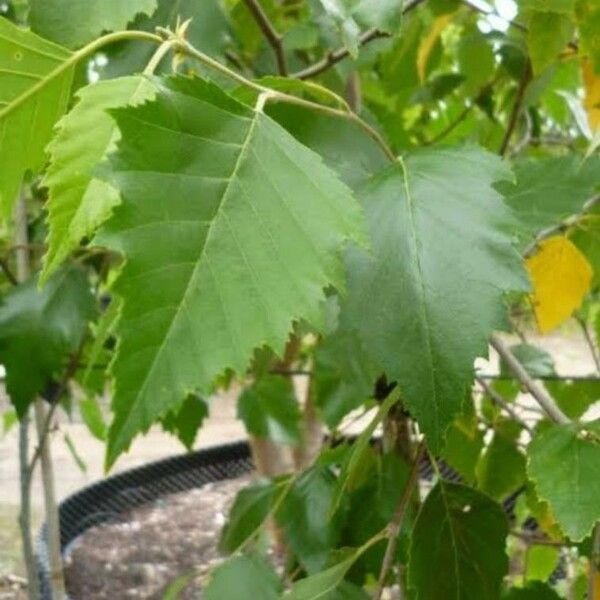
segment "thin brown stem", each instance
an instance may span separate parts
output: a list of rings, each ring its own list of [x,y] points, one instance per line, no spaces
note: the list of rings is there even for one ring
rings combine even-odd
[[[350,52],[345,46],[331,51],[319,61],[308,67],[291,75],[291,77],[299,79],[307,79],[318,76],[346,58],[350,56]],[[375,40],[390,37],[389,33],[375,29],[369,29],[362,34],[358,40],[358,46],[363,46]],[[403,14],[406,14],[421,4],[425,0],[412,0],[412,2],[408,2],[403,10]]]
[[[495,390],[484,380],[477,376],[475,378],[480,387],[482,388],[485,394],[489,396],[493,403],[501,408],[517,423],[531,435],[533,435],[533,430],[516,412],[512,406]]]
[[[511,530],[510,535],[519,539],[526,543],[528,545],[539,545],[557,547],[562,547],[569,546],[569,543],[566,541],[560,541],[555,540],[535,534],[526,533],[516,530]]]
[[[503,157],[507,154],[511,140],[517,125],[523,106],[526,90],[531,80],[532,76],[531,64],[527,62],[522,75],[516,94],[508,125],[498,153]]]
[[[600,521],[595,525],[592,541],[592,546],[589,565],[587,598],[590,600],[600,600]]]
[[[272,48],[276,59],[278,71],[281,76],[288,76],[288,70],[283,43],[283,37],[275,28],[258,0],[244,0],[245,4],[255,20],[261,31]]]
[[[404,518],[418,480],[420,462],[425,446],[422,441],[415,454],[410,472],[402,495],[387,529],[387,535],[388,541],[384,556],[376,590],[373,595],[373,600],[380,600],[383,593],[389,572],[393,564],[397,546],[398,536],[400,532]]]
[[[545,389],[532,378],[511,351],[497,335],[493,335],[490,341],[491,345],[498,353],[516,378],[539,404],[551,420],[558,424],[568,424],[572,421],[565,415]]]
[[[595,365],[597,373],[600,375],[600,357],[598,349],[586,322],[582,317],[578,316],[576,320],[579,324],[589,349]]]

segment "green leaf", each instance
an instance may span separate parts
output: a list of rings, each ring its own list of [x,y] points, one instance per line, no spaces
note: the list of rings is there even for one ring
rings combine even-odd
[[[334,546],[338,532],[337,524],[330,514],[336,487],[335,477],[327,467],[315,466],[299,476],[293,484],[276,515],[276,520],[285,532],[285,538],[300,563],[308,573],[317,572],[325,566],[330,550]]]
[[[528,448],[529,455],[528,472],[535,485],[540,498],[548,502],[557,521],[563,531],[575,542],[583,540],[590,532],[594,524],[600,517],[600,445],[598,438],[600,431],[600,420],[581,425],[551,425],[535,436]],[[583,426],[589,433],[580,431]]]
[[[565,49],[566,45],[571,39],[574,32],[574,25],[570,17],[554,12],[546,12],[534,11],[528,22],[527,43],[534,74],[539,74],[557,59],[558,54]]]
[[[512,346],[510,349],[512,353],[530,375],[535,378],[541,378],[556,375],[553,357],[546,351],[542,348],[528,344],[523,343]],[[505,363],[501,361],[500,369],[502,375],[510,375],[511,373]]]
[[[113,405],[115,416],[111,429],[107,460],[109,465],[127,448],[134,436],[178,404],[190,389],[208,393],[215,378],[227,369],[242,374],[256,348],[265,344],[281,354],[294,321],[303,319],[317,326],[322,322],[325,286],[344,287],[340,253],[347,239],[364,240],[362,215],[348,188],[313,154],[267,116],[239,104],[215,86],[203,81],[180,77],[168,80],[155,101],[144,106],[114,111],[123,136],[113,162],[114,178],[123,199],[98,240],[125,255],[127,261],[114,288],[125,300],[118,328],[120,341],[113,369],[116,381]],[[148,288],[161,293],[148,294]]]
[[[170,412],[162,419],[162,425],[164,429],[177,437],[188,451],[192,449],[198,432],[209,413],[208,405],[203,398],[194,394],[189,394],[178,409]]]
[[[550,576],[559,564],[560,551],[558,547],[538,545],[532,545],[527,548],[527,555],[525,560],[526,568],[525,576],[526,580],[532,580],[547,581]]]
[[[18,422],[19,418],[13,407],[7,409],[3,412],[2,419],[2,437],[4,437],[14,426]]]
[[[494,436],[482,456],[476,468],[477,482],[480,489],[487,494],[497,500],[501,500],[509,494],[513,493],[526,482],[526,458],[517,448],[514,440],[509,438],[501,429],[494,432]]]
[[[491,46],[486,39],[477,29],[468,34],[461,37],[458,49],[458,57],[460,68],[460,74],[465,77],[465,86],[469,93],[474,94],[478,94],[485,85],[489,83],[493,75],[495,68],[495,60],[493,51]]]
[[[579,33],[580,37],[579,44],[583,55],[589,55],[593,63],[595,73],[600,73],[600,40],[597,32],[600,30],[600,4],[594,0],[581,0],[577,3],[576,12],[577,20],[579,27]]]
[[[357,58],[359,47],[360,28],[358,24],[351,13],[344,0],[317,0],[322,10],[333,27],[338,33],[342,40],[343,44],[347,49],[352,57]]]
[[[518,2],[520,10],[524,11],[529,10],[545,12],[550,12],[566,14],[572,14],[574,9],[575,0],[519,0]]]
[[[96,168],[115,147],[119,136],[116,124],[107,111],[114,108],[142,103],[154,96],[155,86],[144,76],[132,76],[97,83],[83,88],[77,93],[78,103],[58,124],[55,136],[47,149],[50,156],[50,164],[42,184],[49,188],[48,209],[48,248],[41,277],[42,284],[79,244],[83,238],[90,237],[109,216],[119,201],[118,191],[108,183],[95,177]]]
[[[361,547],[352,551],[348,549],[344,550],[347,557],[333,566],[298,581],[293,585],[289,593],[283,595],[283,600],[331,600],[332,596],[343,582],[344,578],[354,563],[375,543],[381,538],[374,538]]]
[[[315,395],[315,403],[325,423],[331,428],[335,428],[348,413],[364,404],[372,395],[375,382],[379,373],[375,370],[362,349],[354,331],[347,331],[337,330],[323,341],[317,348],[315,354],[315,364],[313,380],[313,387]]]
[[[30,0],[29,22],[33,31],[50,40],[68,47],[75,48],[82,46],[98,37],[100,33],[126,29],[127,24],[134,19],[136,15],[141,13],[150,14],[157,8],[157,0],[84,0]]]
[[[352,14],[357,21],[365,27],[374,28],[392,34],[398,32],[402,21],[403,0],[354,0],[352,3]]]
[[[558,223],[570,216],[580,212],[586,200],[591,198],[600,184],[600,157],[591,157],[583,162],[575,153],[566,156],[541,159],[530,159],[517,162],[515,166],[516,183],[502,182],[496,186],[505,196],[508,204],[518,216],[523,228],[523,238],[532,238],[540,231]]]
[[[447,431],[446,436],[446,442],[442,452],[442,456],[447,463],[461,475],[466,482],[473,483],[476,477],[475,469],[484,444],[484,431],[479,429],[475,416],[471,418],[460,417],[454,421]]]
[[[546,381],[545,385],[551,395],[556,401],[563,412],[571,419],[578,419],[586,412],[589,407],[600,399],[600,381],[596,380],[566,380],[564,381]]]
[[[84,272],[78,269],[64,269],[51,278],[43,289],[39,290],[35,278],[12,289],[2,300],[0,307],[0,362],[6,369],[7,390],[19,415],[24,414],[30,402],[42,391],[53,376],[61,372],[69,353],[75,351],[81,342],[89,321],[95,316],[95,303]]]
[[[76,447],[74,442],[67,432],[63,436],[64,441],[74,462],[82,473],[87,473],[87,465],[81,456]]]
[[[489,600],[495,600],[499,597],[502,580],[508,569],[508,559],[505,553],[505,541],[508,531],[508,525],[502,508],[483,494],[463,485],[440,481],[428,495],[421,509],[413,530],[408,571],[408,582],[414,593],[415,600],[438,600],[443,598]]]
[[[260,526],[267,518],[274,504],[277,489],[276,484],[268,480],[260,480],[238,492],[230,512],[228,521],[222,531],[219,548],[222,552],[233,553],[256,532]]]
[[[175,31],[177,24],[191,19],[185,38],[198,49],[214,57],[222,56],[224,48],[231,45],[232,32],[227,18],[219,0],[159,0],[156,12],[150,17],[141,15],[131,24],[131,29],[147,31],[154,33],[158,25]],[[111,45],[104,50],[108,58],[107,65],[98,69],[102,77],[108,79],[143,71],[156,49],[152,44],[141,43],[134,40]],[[157,74],[165,71],[170,72],[170,61],[165,59],[157,69]],[[198,70],[198,63],[194,62],[194,70]]]
[[[0,180],[0,214],[5,218],[10,217],[24,176],[27,171],[37,172],[45,162],[45,147],[52,136],[54,125],[67,108],[74,68],[66,62],[73,56],[69,51],[18,27],[0,16],[0,161],[2,165],[2,176]]]
[[[513,588],[507,593],[502,596],[502,600],[560,600],[561,596],[549,586],[541,582],[535,581],[522,588]]]
[[[216,568],[203,592],[203,597],[207,600],[247,600],[251,598],[263,600],[280,600],[281,584],[279,577],[269,562],[256,554],[233,557]]]
[[[94,398],[84,398],[79,403],[79,410],[83,420],[91,434],[97,439],[101,441],[106,441],[107,427],[102,412],[98,403]]]
[[[248,433],[257,437],[270,439],[275,442],[283,444],[296,445],[300,443],[301,437],[300,427],[301,413],[295,394],[293,383],[289,377],[280,375],[267,375],[260,378],[242,392],[238,399],[237,415],[244,423]]]
[[[505,232],[513,221],[491,184],[511,174],[497,157],[473,147],[459,149],[429,150],[416,153],[378,175],[362,190],[362,197],[374,245],[372,254],[353,248],[347,255],[349,293],[342,303],[341,322],[356,329],[365,348],[391,381],[398,380],[404,402],[427,436],[432,451],[437,453],[443,444],[444,432],[459,411],[472,378],[474,358],[487,355],[487,341],[491,332],[505,324],[503,297],[504,290],[527,289],[527,280],[519,258]]]

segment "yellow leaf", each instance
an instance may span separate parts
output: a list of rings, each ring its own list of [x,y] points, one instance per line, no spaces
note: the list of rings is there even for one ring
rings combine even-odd
[[[590,128],[594,132],[600,127],[600,77],[594,71],[592,61],[587,58],[583,58],[581,64],[585,94],[584,99],[584,107],[586,111]]]
[[[434,21],[432,27],[421,43],[418,49],[417,58],[416,62],[418,75],[422,84],[425,81],[426,75],[426,70],[429,59],[435,45],[443,30],[450,22],[452,20],[453,14],[447,14],[437,17]]]
[[[533,284],[532,303],[539,328],[542,332],[546,332],[558,326],[571,316],[574,311],[580,306],[585,296],[589,292],[593,273],[593,269],[586,258],[570,240],[562,236],[555,236],[541,242],[539,251],[525,262]]]

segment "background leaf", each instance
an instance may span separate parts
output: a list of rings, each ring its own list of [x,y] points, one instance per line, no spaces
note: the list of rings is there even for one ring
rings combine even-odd
[[[530,477],[534,482],[540,498],[547,501],[562,530],[575,542],[583,540],[590,532],[594,524],[600,517],[600,504],[597,499],[600,495],[600,444],[595,436],[600,435],[600,420],[580,426],[574,425],[563,426],[552,425],[536,435],[529,446],[529,456],[528,471]],[[583,427],[591,432],[591,436],[586,437],[578,430]]]
[[[29,404],[42,392],[53,376],[61,373],[69,353],[75,351],[81,342],[89,321],[96,315],[95,301],[90,291],[85,273],[78,269],[64,269],[51,278],[43,289],[39,289],[35,278],[14,288],[4,296],[0,305],[0,363],[5,366],[7,391],[19,414],[23,415]]]
[[[438,600],[442,598],[490,600],[499,598],[501,582],[508,569],[508,559],[505,553],[505,541],[508,531],[506,518],[501,507],[483,494],[463,485],[440,481],[428,495],[421,509],[413,530],[408,571],[408,582],[413,591],[415,600]]]
[[[11,215],[24,176],[27,171],[37,172],[45,162],[45,147],[51,138],[55,124],[65,111],[68,104],[74,68],[61,69],[72,54],[67,50],[18,27],[0,16],[0,161],[2,165],[2,176],[0,180],[0,211],[5,219]]]
[[[68,47],[77,48],[91,41],[102,33],[125,29],[127,25],[139,13],[151,14],[156,8],[158,0],[78,0],[30,0],[30,9],[29,20],[33,31],[50,40]]]

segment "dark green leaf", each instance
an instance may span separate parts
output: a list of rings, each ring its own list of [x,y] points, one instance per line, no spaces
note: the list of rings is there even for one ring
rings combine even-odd
[[[483,494],[466,486],[440,481],[426,498],[414,527],[408,569],[408,582],[414,593],[415,600],[437,600],[449,598],[457,600],[498,600],[502,580],[508,570],[508,559],[505,553],[505,541],[508,531],[507,520],[501,507]]]
[[[564,50],[567,44],[571,40],[574,30],[574,25],[570,17],[560,13],[533,11],[528,23],[527,43],[534,73],[538,74],[555,61],[559,53]]]
[[[195,394],[189,394],[178,409],[167,414],[162,420],[163,428],[177,437],[188,450],[192,449],[198,432],[205,418],[208,417],[209,411],[207,403],[203,398]]]
[[[95,315],[95,303],[84,272],[78,269],[63,269],[50,279],[43,289],[38,289],[37,280],[33,279],[13,289],[3,298],[0,307],[0,362],[6,369],[7,390],[18,413],[22,415],[30,404],[55,375],[61,374],[69,354],[78,348],[89,322]]]
[[[229,514],[229,519],[222,532],[219,548],[226,553],[233,553],[248,539],[254,534],[265,520],[272,509],[277,489],[276,484],[268,480],[261,480],[239,491]]]
[[[528,585],[522,588],[513,588],[507,593],[502,596],[502,600],[560,600],[561,597],[549,586],[541,582],[536,582],[528,583]]]
[[[409,155],[401,164],[393,165],[372,180],[363,190],[362,197],[373,241],[373,253],[353,249],[347,254],[349,293],[342,303],[340,323],[357,329],[363,345],[390,381],[398,380],[404,402],[427,436],[431,449],[437,451],[442,447],[445,430],[460,410],[472,377],[474,358],[487,355],[487,340],[491,332],[505,324],[503,290],[527,289],[527,280],[519,258],[505,232],[513,223],[509,213],[492,187],[492,182],[511,176],[506,166],[496,157],[474,147],[457,149],[429,150]],[[460,186],[449,183],[460,179]]]
[[[120,340],[113,368],[116,384],[113,405],[115,416],[109,435],[108,464],[128,447],[133,437],[177,405],[191,388],[208,394],[216,377],[228,369],[243,374],[255,348],[265,344],[281,354],[294,321],[305,320],[318,328],[322,323],[326,286],[344,287],[340,253],[347,239],[364,239],[361,212],[351,193],[314,154],[263,113],[249,109],[206,81],[180,77],[167,80],[156,100],[141,106],[117,110],[115,114],[123,137],[113,161],[114,179],[123,199],[98,240],[123,253],[127,260],[114,290],[123,298],[123,308],[117,330]]]
[[[301,414],[292,381],[289,377],[280,375],[267,375],[260,378],[242,392],[238,399],[238,416],[244,423],[248,432],[252,435],[262,438],[266,438],[281,444],[297,445],[301,440],[300,427]]]
[[[475,470],[477,463],[483,447],[484,431],[479,429],[476,418],[459,417],[448,429],[446,435],[446,442],[442,452],[442,456],[446,462],[462,476],[466,482],[473,483],[476,477]]]

